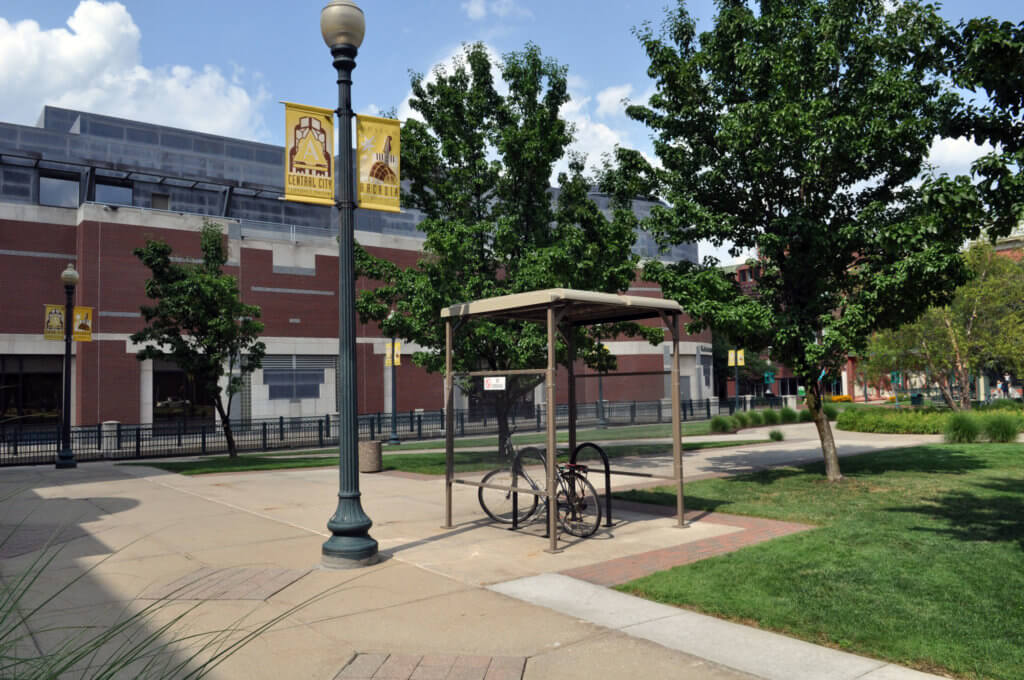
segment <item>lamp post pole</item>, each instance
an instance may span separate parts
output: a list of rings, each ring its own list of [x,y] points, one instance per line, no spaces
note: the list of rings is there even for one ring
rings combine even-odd
[[[322,564],[330,568],[351,568],[375,563],[378,558],[378,544],[368,533],[373,523],[361,507],[357,455],[358,446],[355,335],[354,209],[352,168],[351,107],[351,74],[356,65],[355,59],[365,31],[365,19],[362,11],[352,0],[332,0],[321,11],[321,31],[326,44],[330,48],[338,80],[338,108],[339,160],[337,167],[340,180],[337,204],[339,219],[339,486],[337,509],[326,525],[333,535],[322,545]]]
[[[71,352],[73,317],[73,300],[75,287],[79,280],[79,275],[70,262],[61,276],[65,291],[64,339],[65,345],[63,371],[61,445],[56,462],[56,469],[67,469],[77,467],[71,444],[71,435],[70,431],[71,423],[70,415],[71,403]]]
[[[395,347],[396,337],[392,334],[390,351],[391,355],[391,369],[390,373],[391,387],[391,432],[388,444],[399,444],[400,442],[397,431],[397,403],[396,354]]]

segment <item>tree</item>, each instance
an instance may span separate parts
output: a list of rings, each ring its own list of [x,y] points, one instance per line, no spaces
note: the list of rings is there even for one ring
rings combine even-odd
[[[230,457],[237,455],[229,414],[233,397],[241,389],[243,377],[260,367],[266,346],[256,338],[263,329],[259,307],[242,303],[236,278],[221,271],[227,260],[227,252],[219,225],[206,221],[200,231],[202,261],[196,264],[180,264],[171,261],[171,246],[160,241],[148,240],[143,248],[136,248],[133,252],[152,273],[145,283],[145,294],[156,304],[140,308],[147,327],[131,335],[132,342],[145,346],[136,354],[139,360],[164,358],[172,361],[213,398],[215,407],[220,417]],[[223,399],[220,381],[226,376],[227,400]]]
[[[405,270],[358,250],[358,272],[381,283],[377,288],[361,292],[357,308],[363,321],[378,320],[384,334],[402,337],[422,347],[412,360],[432,372],[444,371],[444,330],[439,311],[458,302],[552,287],[567,287],[608,292],[625,291],[634,279],[639,260],[632,252],[637,221],[631,209],[632,186],[620,176],[610,176],[601,188],[612,197],[612,216],[607,218],[588,195],[593,185],[584,174],[585,158],[567,153],[575,130],[559,113],[568,100],[566,69],[529,44],[523,51],[508,54],[495,66],[481,44],[468,45],[450,68],[438,68],[429,79],[413,73],[411,106],[422,119],[410,118],[403,126],[403,174],[410,184],[402,202],[425,213],[419,227],[427,236],[418,264]],[[532,323],[481,321],[459,328],[454,362],[456,371],[535,369],[546,361],[545,330]],[[591,365],[608,365],[596,338],[626,330],[660,342],[662,330],[629,325],[576,334],[578,354]],[[513,405],[540,382],[534,376],[509,376],[505,391],[495,395],[500,443],[508,437],[508,414]],[[550,180],[555,164],[569,155],[568,171],[559,174],[557,198],[553,201]],[[509,90],[503,95],[495,84],[495,67]],[[460,386],[469,391],[478,390],[480,385],[464,380]],[[565,347],[559,343],[559,361],[566,361]]]
[[[698,36],[694,21],[683,5],[668,12],[664,30],[656,34],[648,24],[636,30],[651,63],[648,71],[657,89],[646,105],[628,106],[627,114],[653,129],[655,151],[663,167],[648,166],[640,173],[649,190],[663,196],[670,207],[653,209],[647,228],[666,244],[709,239],[712,243],[734,242],[733,254],[756,248],[757,296],[746,297],[707,261],[700,265],[648,266],[644,275],[681,303],[697,323],[723,329],[748,348],[769,347],[771,359],[790,366],[808,388],[807,403],[814,416],[829,481],[842,479],[831,427],[821,408],[821,373],[835,376],[848,355],[860,355],[870,332],[910,321],[930,306],[944,303],[966,274],[957,250],[973,225],[958,210],[933,211],[914,180],[919,178],[932,141],[950,118],[958,100],[941,81],[946,55],[942,49],[952,31],[930,6],[908,1],[892,5],[884,0],[762,0],[755,9],[743,0],[720,0],[713,29]],[[694,282],[719,280],[708,288]]]
[[[972,278],[958,289],[948,305],[931,308],[915,322],[878,334],[871,339],[869,367],[876,373],[894,370],[924,371],[939,387],[945,401],[954,410],[970,409],[969,385],[971,376],[986,373],[1001,374],[1004,369],[1019,374],[1024,367],[1024,349],[1020,343],[1024,326],[1024,265],[996,253],[991,245],[980,243],[972,247],[965,256]],[[950,376],[954,376],[961,387],[958,399],[952,390]]]

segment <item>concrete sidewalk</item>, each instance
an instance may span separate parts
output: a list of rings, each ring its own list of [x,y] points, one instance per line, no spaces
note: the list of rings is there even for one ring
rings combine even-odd
[[[806,527],[758,527],[705,513],[687,529],[677,529],[670,518],[623,507],[615,512],[615,525],[586,540],[564,541],[562,553],[549,555],[539,525],[515,533],[486,522],[472,487],[456,487],[454,529],[442,530],[443,481],[392,474],[361,475],[362,500],[385,559],[378,565],[347,573],[320,569],[320,546],[336,502],[337,472],[332,468],[183,477],[149,468],[90,463],[73,470],[18,468],[0,472],[0,521],[9,540],[0,545],[0,569],[6,577],[25,571],[48,539],[61,548],[34,588],[30,603],[42,602],[47,593],[59,593],[29,621],[36,649],[53,649],[67,634],[53,629],[56,623],[106,626],[155,602],[143,625],[152,631],[193,606],[181,623],[190,632],[248,628],[280,619],[217,669],[211,677],[224,678],[564,678],[627,677],[639,674],[655,678],[868,678],[875,680],[928,677],[902,668],[637,599],[600,587],[587,574],[608,575],[628,562],[652,570],[660,567],[654,558],[679,563],[750,542]],[[816,455],[805,425],[787,426],[787,442],[694,452],[684,459],[687,476],[727,474]],[[843,453],[921,443],[930,438],[837,436]],[[671,460],[645,460],[636,464],[671,469]],[[178,650],[181,659],[196,651],[195,645]]]

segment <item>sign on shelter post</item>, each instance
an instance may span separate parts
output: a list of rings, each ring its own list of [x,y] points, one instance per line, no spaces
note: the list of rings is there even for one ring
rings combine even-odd
[[[357,150],[358,202],[360,208],[394,212],[400,212],[400,122],[396,120],[360,115],[357,119],[356,130]]]
[[[335,171],[333,110],[325,108],[283,102],[286,108],[285,181],[285,200],[334,206]]]

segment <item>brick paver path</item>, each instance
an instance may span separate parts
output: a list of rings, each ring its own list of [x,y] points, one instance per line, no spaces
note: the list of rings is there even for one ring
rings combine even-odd
[[[335,680],[521,680],[526,662],[526,657],[504,657],[441,655],[427,655],[423,656],[375,653],[359,653],[335,676]]]
[[[652,573],[729,552],[770,539],[815,528],[810,525],[703,511],[691,511],[686,513],[686,519],[691,522],[700,521],[737,527],[743,530],[680,545],[650,551],[560,572],[566,575],[600,585],[607,586],[621,584]],[[675,508],[635,503],[616,499],[614,507],[627,510],[674,517]]]

